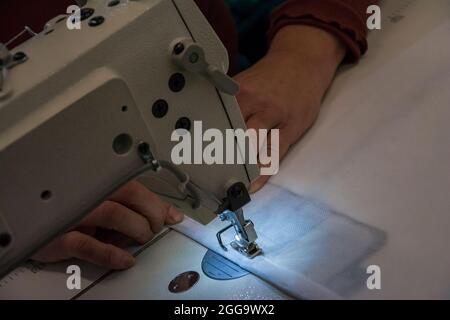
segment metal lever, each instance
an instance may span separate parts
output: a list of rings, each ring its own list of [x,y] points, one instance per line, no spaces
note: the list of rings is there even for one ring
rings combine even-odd
[[[0,43],[0,99],[4,98],[5,97],[9,94],[11,90],[7,82],[7,69],[10,62],[12,60],[10,52],[4,44]]]
[[[173,173],[179,180],[182,186],[183,192],[187,191],[194,199],[193,210],[200,207],[202,198],[197,189],[201,190],[203,195],[210,197],[220,205],[218,211],[221,220],[230,222],[230,225],[219,231],[216,235],[220,245],[226,252],[227,249],[222,240],[222,234],[233,226],[235,233],[235,241],[231,242],[231,247],[250,259],[259,255],[262,251],[255,241],[258,237],[252,221],[245,219],[242,207],[250,201],[250,197],[243,183],[239,182],[232,185],[227,191],[227,198],[222,201],[218,200],[212,193],[205,192],[192,182],[188,176],[174,165],[166,161],[159,161],[155,159],[150,149],[149,143],[141,142],[138,146],[138,151],[140,156],[144,163],[154,171],[158,171],[162,168],[166,169]]]
[[[188,71],[202,75],[219,90],[230,95],[236,95],[239,90],[239,84],[230,77],[223,71],[207,62],[204,49],[199,45],[190,39],[181,39],[175,43],[171,51],[173,59],[178,66]]]
[[[5,85],[6,77],[6,67],[9,62],[10,58],[10,54],[5,44],[0,43],[0,92],[4,91],[3,89]]]

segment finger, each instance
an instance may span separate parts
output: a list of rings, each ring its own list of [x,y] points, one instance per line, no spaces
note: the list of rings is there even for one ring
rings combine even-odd
[[[74,227],[68,230],[67,232],[74,231],[78,231],[88,235],[93,236],[96,234],[97,230],[96,226],[89,226],[80,224],[80,225]]]
[[[240,89],[236,97],[243,117],[246,120],[254,113],[257,111],[258,103],[254,102],[255,98],[251,91],[246,88],[245,86],[241,85]]]
[[[271,176],[261,176],[255,180],[251,185],[249,191],[250,194],[256,193],[257,192],[263,188],[266,183],[270,180]]]
[[[246,124],[248,128],[257,130],[259,133],[259,130],[264,129],[269,130],[275,128],[276,128],[280,125],[281,121],[281,120],[277,115],[270,112],[260,112],[255,114],[254,114],[248,119]]]
[[[129,208],[145,216],[150,223],[151,229],[155,234],[160,232],[163,228],[165,224],[175,224],[181,222],[183,219],[183,214],[171,205],[163,201],[155,194],[138,182],[135,181],[130,183],[114,194],[110,200],[120,203]]]
[[[289,151],[291,146],[293,142],[291,141],[295,141],[290,134],[285,128],[281,128],[280,130],[279,128],[279,137],[278,135],[279,140],[275,143],[272,142],[272,134],[269,134],[267,138],[267,148],[270,152],[270,154],[277,153],[279,161],[283,160]]]
[[[72,258],[76,258],[90,262],[97,265],[111,269],[118,270],[126,269],[132,267],[135,263],[135,258],[127,252],[112,245],[103,243],[85,234],[76,231],[72,231],[64,235],[52,243],[34,257],[37,260],[44,262],[55,262]]]
[[[257,153],[259,153],[261,148],[264,144],[266,139],[267,139],[267,135],[263,135],[259,130],[266,129],[268,134],[270,130],[277,127],[280,123],[276,116],[272,116],[269,112],[261,112],[251,116],[247,123],[247,128],[256,130],[257,140],[252,142],[252,146]]]
[[[110,244],[106,244],[82,233],[76,232],[71,232],[62,237],[62,250],[67,251],[70,255],[72,257],[87,261],[100,266],[116,270],[126,269],[132,267],[135,263],[135,259],[132,255],[125,251]]]
[[[111,201],[105,201],[86,218],[81,223],[82,226],[94,226],[116,231],[133,239],[143,244],[147,242],[153,238],[154,234],[146,218],[136,212],[133,211],[119,203]]]
[[[268,146],[268,151],[269,149],[272,156],[274,152],[278,152],[278,156],[279,162],[286,156],[289,151],[291,146],[289,137],[285,129],[281,129],[280,132],[279,149],[271,142],[271,137],[270,133],[267,140]],[[249,191],[251,193],[255,193],[261,189],[270,179],[273,175],[262,175],[254,181],[251,185]],[[274,164],[271,163],[266,165],[260,165],[260,167],[267,167]],[[271,159],[274,159],[273,155]],[[279,164],[274,165],[280,165]]]

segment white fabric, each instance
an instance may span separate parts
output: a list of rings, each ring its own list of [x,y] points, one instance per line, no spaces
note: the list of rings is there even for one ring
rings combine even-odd
[[[254,222],[259,238],[257,242],[265,253],[253,259],[248,259],[231,248],[226,252],[219,246],[215,234],[227,224],[217,219],[206,227],[188,218],[180,225],[173,228],[229,259],[290,295],[297,298],[314,299],[334,299],[347,296],[348,286],[342,287],[341,283],[351,283],[357,287],[366,286],[366,277],[365,270],[356,268],[358,261],[372,252],[382,243],[382,234],[334,212],[319,203],[298,196],[274,185],[268,185],[255,195],[253,201],[245,210],[245,216]],[[230,229],[224,236],[225,244],[233,240],[234,230]]]

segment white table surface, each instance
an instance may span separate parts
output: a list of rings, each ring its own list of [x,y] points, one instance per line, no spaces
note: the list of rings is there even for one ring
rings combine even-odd
[[[382,274],[382,291],[361,290],[352,298],[450,298],[450,47],[450,1],[407,1],[384,1],[383,13],[398,17],[391,20],[386,14],[382,30],[372,32],[369,37],[370,51],[358,65],[339,74],[325,101],[322,113],[316,125],[287,157],[278,176],[274,178],[273,182],[299,195],[311,197],[356,220],[384,231],[386,235],[386,244],[366,261],[367,265],[380,265]]]

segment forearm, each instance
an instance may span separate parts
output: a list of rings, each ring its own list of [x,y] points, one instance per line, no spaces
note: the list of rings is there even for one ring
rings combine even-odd
[[[292,91],[296,89],[303,91],[296,86],[303,86],[306,84],[295,81],[297,73],[305,74],[305,71],[310,74],[311,90],[311,94],[321,100],[329,86],[335,74],[337,68],[344,58],[346,51],[345,45],[336,37],[332,34],[319,28],[302,25],[289,25],[279,30],[273,39],[268,56],[278,58],[284,63],[290,65],[286,70],[287,74],[285,78],[290,79]]]
[[[379,0],[288,0],[273,13],[271,21],[271,26],[269,35],[272,40],[281,28],[291,25],[307,25],[322,29],[332,34],[337,38],[345,45],[347,54],[347,59],[351,61],[356,61],[366,52],[368,47],[366,38],[367,34],[366,20],[367,18],[367,7],[373,4],[377,4]]]
[[[283,53],[292,55],[300,59],[306,60],[320,75],[322,79],[328,78],[333,75],[345,56],[346,48],[338,38],[324,30],[318,28],[302,25],[291,25],[283,28],[276,34],[272,42],[269,53]]]

